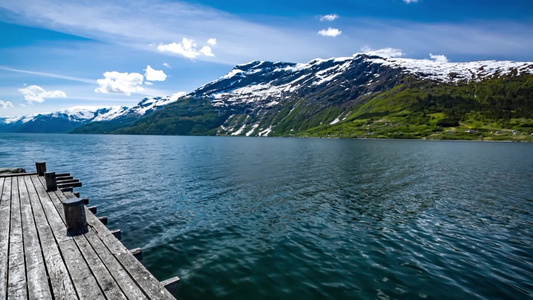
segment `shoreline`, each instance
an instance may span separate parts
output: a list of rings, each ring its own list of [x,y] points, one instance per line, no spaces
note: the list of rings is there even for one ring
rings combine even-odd
[[[33,134],[56,135],[86,135],[119,136],[172,136],[195,137],[215,137],[238,138],[286,138],[309,139],[329,139],[374,140],[385,140],[392,141],[396,140],[403,141],[415,140],[424,141],[432,141],[471,142],[507,143],[533,143],[533,141],[525,140],[508,140],[464,139],[429,139],[425,137],[423,138],[389,138],[385,137],[381,138],[377,137],[339,137],[317,136],[242,136],[220,135],[182,135],[160,134],[127,134],[105,133],[28,133],[22,133],[0,132],[0,135],[29,135]]]

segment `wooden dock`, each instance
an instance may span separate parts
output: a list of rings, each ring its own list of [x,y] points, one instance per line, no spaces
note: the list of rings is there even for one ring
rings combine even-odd
[[[158,281],[116,237],[90,210],[84,206],[88,231],[78,235],[67,234],[64,207],[62,201],[76,197],[71,188],[51,190],[47,192],[47,185],[44,177],[37,174],[0,175],[0,299],[175,299],[171,293],[165,288],[165,284]],[[176,284],[180,279],[174,278],[167,282]],[[82,183],[71,182],[74,187]]]

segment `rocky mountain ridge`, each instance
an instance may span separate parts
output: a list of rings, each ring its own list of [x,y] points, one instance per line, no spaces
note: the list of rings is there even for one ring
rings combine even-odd
[[[315,59],[307,63],[256,61],[235,66],[229,73],[187,94],[177,94],[162,98],[145,99],[133,108],[111,108],[77,127],[72,132],[81,133],[211,135],[280,136],[338,136],[359,137],[375,133],[367,131],[378,122],[420,126],[425,131],[414,136],[420,137],[442,131],[450,125],[467,127],[482,122],[486,128],[490,122],[500,125],[489,125],[495,128],[513,128],[519,125],[533,128],[533,111],[531,98],[533,94],[533,62],[491,61],[464,62],[458,63],[402,58],[389,58],[365,54],[357,54],[352,57]],[[402,137],[404,131],[413,131],[412,127],[408,130],[388,132],[384,137]]]

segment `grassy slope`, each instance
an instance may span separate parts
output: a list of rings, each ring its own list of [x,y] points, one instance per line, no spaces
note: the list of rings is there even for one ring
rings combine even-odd
[[[333,125],[323,124],[299,133],[300,136],[335,137],[411,138],[448,139],[513,140],[533,141],[533,76],[526,76],[499,78],[477,83],[455,85],[411,80],[365,101],[361,105],[357,105],[344,121]]]
[[[171,104],[147,117],[140,120],[132,126],[115,130],[111,133],[126,134],[151,134],[174,135],[215,135],[217,130],[229,116],[229,111],[223,111],[210,105],[207,100],[188,98]]]
[[[256,134],[262,129],[273,127],[270,136],[298,136],[360,138],[365,137],[382,138],[468,139],[533,141],[533,75],[526,76],[497,78],[477,83],[455,85],[409,79],[392,89],[379,94],[368,95],[358,99],[337,99],[339,95],[324,95],[325,102],[317,102],[307,99],[286,99],[283,104],[251,114],[244,108],[212,107],[208,99],[189,98],[178,101],[151,115],[141,119],[129,127],[119,128],[104,128],[106,133],[133,134],[208,135],[225,134],[221,127],[231,114],[235,116],[225,125],[234,128],[246,127],[242,134],[253,130],[251,126],[262,120],[253,133]],[[339,117],[340,121],[334,125],[329,124]],[[328,98],[335,98],[333,102]]]

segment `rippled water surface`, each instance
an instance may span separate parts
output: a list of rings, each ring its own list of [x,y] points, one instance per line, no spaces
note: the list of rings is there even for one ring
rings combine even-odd
[[[85,185],[78,190],[98,207],[99,215],[108,215],[111,227],[122,229],[123,243],[130,248],[143,247],[144,265],[161,280],[177,275],[181,278],[180,299],[380,299],[396,298],[462,299],[531,298],[533,290],[533,144],[502,143],[251,138],[137,136],[0,134],[0,166],[22,166],[33,172],[35,161],[47,161],[49,171],[70,172]]]

